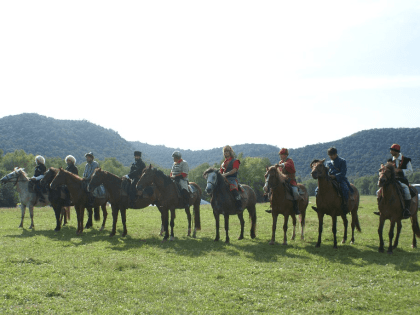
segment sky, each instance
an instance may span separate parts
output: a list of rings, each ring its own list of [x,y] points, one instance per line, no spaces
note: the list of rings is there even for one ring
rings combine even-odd
[[[246,143],[268,144],[280,147],[297,148],[312,144],[334,141],[362,130],[377,128],[420,127],[420,1],[245,1],[138,1],[4,1],[0,2],[0,117],[25,113],[36,113],[57,119],[86,120],[117,132],[126,140],[183,149],[199,150]]]

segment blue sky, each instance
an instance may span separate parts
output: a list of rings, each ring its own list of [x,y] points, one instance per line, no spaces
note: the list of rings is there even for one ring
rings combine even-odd
[[[27,112],[34,112],[59,119],[88,120],[103,127],[114,129],[127,140],[195,150],[247,143],[264,143],[283,147],[296,148],[311,144],[336,140],[362,130],[375,128],[420,127],[420,1],[140,1],[39,1],[10,1],[0,3],[0,39],[3,48],[0,52],[0,117]]]

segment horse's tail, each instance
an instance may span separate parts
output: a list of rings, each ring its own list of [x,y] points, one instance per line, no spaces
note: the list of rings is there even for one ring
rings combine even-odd
[[[100,221],[100,212],[99,207],[94,207],[94,220],[96,221]]]
[[[416,213],[411,217],[413,233],[419,238],[420,238],[420,229],[417,214],[417,210]]]
[[[357,199],[354,207],[355,211],[355,213],[353,217],[353,219],[355,222],[355,226],[357,230],[357,231],[362,232],[361,229],[359,220],[358,215],[358,210],[360,202],[360,196],[356,188],[357,194]]]
[[[190,184],[194,186],[197,190],[197,197],[193,205],[193,208],[194,222],[196,230],[201,230],[201,225],[200,208],[202,192],[201,188],[195,183],[191,182]]]

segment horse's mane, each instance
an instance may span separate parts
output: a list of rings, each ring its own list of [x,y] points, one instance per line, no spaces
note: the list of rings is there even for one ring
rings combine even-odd
[[[279,167],[276,167],[276,165],[274,165],[270,167],[269,168],[266,173],[265,176],[266,177],[268,173],[269,172],[274,169],[276,172],[278,179],[282,182],[284,182],[287,178],[288,177],[281,172]]]
[[[217,181],[222,187],[222,189],[226,187],[228,189],[226,181],[226,179],[221,175],[219,170],[214,168],[210,167],[203,173],[203,177],[204,177],[210,173],[214,172],[214,174],[215,172],[217,177]]]
[[[21,172],[23,176],[24,174],[25,178],[29,180],[29,178],[27,174],[24,170],[24,168],[15,167],[14,170],[16,172]]]
[[[323,160],[315,159],[310,163],[310,167],[312,168],[314,164],[318,164],[319,162],[323,162]]]
[[[105,175],[109,175],[114,178],[117,179],[121,180],[121,177],[108,171],[102,170],[101,168],[97,168],[95,169],[93,174],[97,172],[98,171],[105,173]]]
[[[173,183],[173,182],[169,176],[163,173],[164,172],[160,170],[155,168],[154,171],[155,169],[156,176],[163,179],[164,181],[164,185],[167,186]]]
[[[390,171],[391,176],[390,181],[395,181],[396,177],[396,174],[394,165],[392,163],[388,162],[384,167]]]
[[[60,168],[60,171],[62,171],[69,175],[75,179],[79,181],[83,180],[82,179],[79,175],[77,175],[65,170],[66,169]]]
[[[220,172],[216,169],[211,167],[209,168],[205,171],[204,170],[203,177],[207,175],[212,172]]]

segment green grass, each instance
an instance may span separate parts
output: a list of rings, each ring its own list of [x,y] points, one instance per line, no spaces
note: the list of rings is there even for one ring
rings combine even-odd
[[[321,248],[315,248],[318,225],[315,212],[308,207],[305,241],[291,239],[292,227],[289,219],[288,246],[283,246],[283,217],[279,217],[276,245],[270,247],[272,216],[264,212],[268,204],[258,204],[257,239],[251,240],[249,236],[250,223],[247,217],[245,239],[238,242],[239,230],[238,218],[232,216],[230,232],[231,244],[224,244],[225,230],[221,229],[222,242],[213,242],[215,234],[214,220],[210,206],[202,206],[202,229],[195,240],[187,237],[186,214],[181,210],[177,210],[175,241],[162,243],[158,233],[160,226],[160,217],[156,209],[128,210],[128,236],[123,239],[120,217],[115,238],[109,238],[113,217],[109,215],[105,231],[99,231],[100,222],[95,222],[93,229],[85,231],[82,237],[75,236],[76,216],[73,210],[70,224],[58,232],[54,232],[55,222],[52,208],[39,208],[35,210],[35,230],[27,230],[30,223],[29,217],[25,218],[24,229],[19,229],[20,209],[0,209],[0,277],[0,313],[7,314],[239,314],[267,313],[272,314],[348,314],[352,313],[393,314],[420,314],[420,249],[411,249],[412,230],[409,220],[404,220],[399,248],[391,255],[378,253],[378,217],[371,213],[376,210],[376,198],[362,196],[359,214],[362,233],[356,233],[354,245],[340,243],[337,251],[333,248],[330,216],[325,218]],[[343,234],[343,222],[339,218],[337,227],[340,242]],[[388,222],[384,229],[387,244]]]

